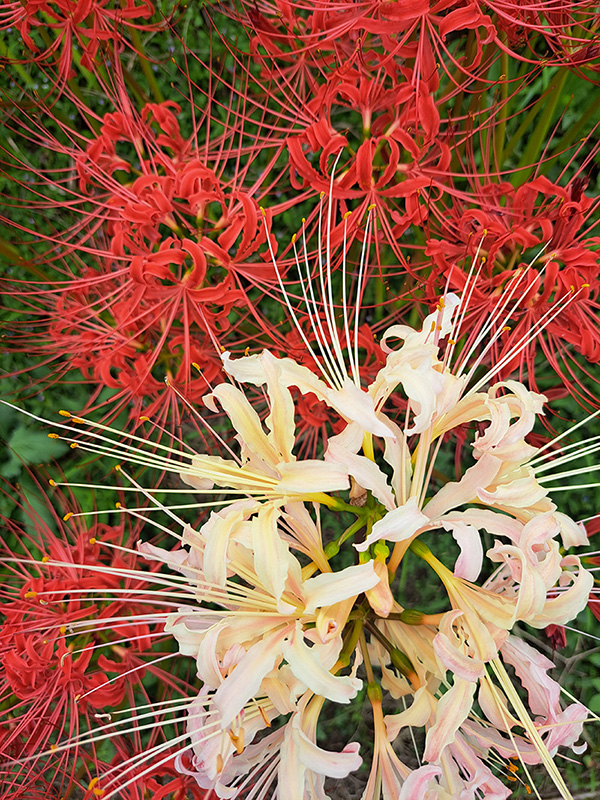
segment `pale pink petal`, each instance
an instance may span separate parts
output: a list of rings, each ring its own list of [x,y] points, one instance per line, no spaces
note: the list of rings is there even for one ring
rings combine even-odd
[[[428,796],[427,791],[434,779],[442,774],[441,768],[431,764],[426,764],[414,770],[404,783],[397,800],[428,800]]]
[[[374,588],[367,590],[366,597],[370,606],[378,617],[384,618],[388,616],[395,605],[395,601],[389,585],[389,574],[386,562],[376,560],[373,562],[376,574],[380,577],[380,581]]]
[[[397,338],[401,339],[410,346],[426,344],[432,341],[432,331],[436,331],[440,339],[448,335],[452,331],[453,318],[462,301],[455,293],[449,292],[444,295],[443,301],[438,308],[424,319],[421,330],[417,331],[412,327],[400,324],[392,326],[386,330],[382,337],[381,346],[384,352],[389,353],[394,352],[387,343],[387,338]]]
[[[455,676],[454,684],[443,696],[439,701],[437,706],[435,723],[427,732],[425,749],[423,757],[427,762],[438,762],[445,748],[454,740],[457,731],[472,709],[474,692],[477,685],[476,682],[465,680]]]
[[[446,633],[439,632],[433,640],[433,647],[436,654],[445,670],[449,670],[455,675],[467,681],[476,681],[485,674],[485,670],[484,663],[476,657],[470,657],[458,649],[458,643],[454,634],[451,639]]]
[[[430,519],[422,513],[418,507],[417,499],[413,496],[403,505],[389,512],[374,524],[371,533],[362,543],[355,543],[354,547],[359,551],[365,551],[373,543],[381,539],[389,541],[403,541],[412,537],[421,529],[430,525]]]
[[[440,520],[442,527],[446,530],[451,532],[461,551],[454,567],[454,575],[470,581],[475,581],[480,573],[483,561],[483,548],[480,534],[476,528],[459,520],[455,520],[445,517]]]

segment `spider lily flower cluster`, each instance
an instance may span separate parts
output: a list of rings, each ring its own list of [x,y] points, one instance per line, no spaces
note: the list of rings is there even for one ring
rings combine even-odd
[[[325,778],[343,778],[362,765],[361,742],[348,742],[341,752],[326,751],[317,742],[318,719],[324,703],[361,703],[365,687],[374,713],[374,751],[364,798],[507,798],[516,779],[529,786],[528,765],[543,763],[563,798],[571,795],[552,759],[561,745],[581,753],[578,742],[588,711],[579,702],[561,707],[559,686],[547,673],[553,663],[512,632],[517,621],[537,628],[568,623],[585,607],[594,581],[577,556],[563,553],[588,541],[584,529],[558,510],[536,473],[545,457],[527,441],[546,398],[514,380],[470,385],[470,372],[451,365],[464,311],[457,295],[447,294],[419,330],[396,324],[384,334],[387,362],[368,388],[359,379],[322,379],[289,358],[278,358],[269,352],[235,359],[223,353],[223,370],[229,378],[204,398],[207,408],[227,415],[240,448],[226,457],[209,454],[149,456],[132,444],[117,443],[112,455],[176,472],[197,493],[225,498],[197,530],[165,508],[181,526],[181,547],[171,552],[147,543],[138,545],[142,557],[180,573],[190,600],[168,615],[164,628],[176,638],[181,653],[195,658],[202,689],[188,706],[187,742],[175,766],[221,798],[268,797],[273,785],[289,800],[323,797]],[[297,460],[293,388],[316,396],[342,419],[343,430],[326,441],[321,459]],[[414,556],[430,567],[439,590],[447,596],[447,610],[436,614],[404,605],[396,576]],[[456,480],[440,481],[434,468],[440,451],[453,447],[453,434],[470,426],[478,428],[471,441],[472,463]],[[397,753],[393,743],[408,728],[422,728],[426,737],[419,768],[411,769]],[[110,452],[104,427],[98,425],[80,445],[100,454]],[[248,398],[252,387],[260,387],[269,404],[264,423]],[[401,422],[388,412],[387,400],[396,392],[407,400]],[[461,551],[454,563],[443,563],[450,535]],[[383,695],[402,702],[396,713],[383,714]],[[515,687],[506,666],[513,668],[520,686]],[[484,541],[491,536],[494,544],[484,553]],[[120,467],[136,489],[140,485]],[[119,790],[108,784],[107,797]]]

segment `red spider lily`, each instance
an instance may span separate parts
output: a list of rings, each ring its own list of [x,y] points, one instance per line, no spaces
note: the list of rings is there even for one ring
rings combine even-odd
[[[80,369],[85,378],[118,391],[112,402],[132,405],[132,416],[153,415],[167,403],[164,377],[176,383],[184,394],[197,400],[205,393],[221,368],[217,350],[230,332],[232,315],[251,332],[265,325],[253,307],[260,295],[256,283],[274,281],[273,269],[257,253],[265,241],[266,229],[255,198],[236,186],[236,180],[224,180],[200,157],[196,139],[184,140],[180,133],[175,104],[147,105],[140,115],[108,114],[99,133],[83,150],[79,147],[56,146],[75,160],[81,192],[73,192],[73,209],[82,211],[82,221],[51,238],[51,245],[40,258],[46,263],[56,260],[61,280],[46,287],[37,282],[13,284],[13,297],[19,297],[29,312],[27,323],[17,322],[12,347],[36,352],[48,360],[57,359],[64,369]],[[115,175],[128,171],[143,173],[126,185]],[[116,155],[116,148],[128,145],[129,159]],[[243,335],[237,335],[237,347],[245,347]],[[43,320],[41,328],[29,326],[37,319]],[[94,210],[90,215],[85,205],[89,200]]]
[[[8,2],[4,4],[0,19],[0,29],[16,28],[21,36],[28,55],[22,61],[34,61],[41,64],[46,68],[57,68],[59,86],[74,75],[72,68],[73,52],[76,47],[82,50],[81,65],[86,70],[94,70],[97,64],[99,52],[106,51],[110,60],[127,45],[133,47],[123,32],[127,31],[136,35],[138,31],[155,31],[165,26],[164,19],[150,20],[156,14],[152,0],[126,0],[122,4],[111,0],[28,0],[24,2]]]
[[[536,385],[535,357],[540,351],[566,387],[582,401],[596,405],[597,393],[585,383],[594,379],[585,366],[585,361],[596,363],[600,358],[600,338],[598,326],[598,272],[600,239],[588,225],[597,207],[597,200],[587,197],[579,180],[574,180],[565,189],[540,176],[515,190],[510,184],[482,185],[477,208],[457,201],[447,210],[436,209],[436,219],[430,219],[431,229],[438,228],[438,236],[430,235],[426,251],[437,267],[428,281],[431,301],[446,285],[461,290],[468,284],[470,270],[478,275],[472,286],[466,318],[472,329],[472,341],[476,338],[501,299],[512,291],[513,301],[505,309],[506,334],[492,356],[496,361],[504,359],[503,375],[508,375],[514,370],[527,371],[532,386]],[[544,322],[544,335],[533,336],[517,358],[506,361],[505,355],[520,339]]]
[[[132,571],[136,556],[127,546],[138,539],[140,526],[97,524],[87,527],[77,515],[65,524],[53,509],[48,523],[24,506],[32,526],[24,531],[7,519],[3,543],[3,622],[0,632],[0,700],[4,709],[0,716],[0,736],[2,785],[25,799],[54,786],[62,796],[72,782],[80,785],[84,773],[89,784],[99,768],[90,746],[95,740],[88,734],[113,713],[123,714],[123,706],[168,699],[173,692],[188,691],[186,681],[164,669],[165,659],[173,659],[170,653],[154,649],[163,636],[160,626],[160,608],[169,602],[141,572]],[[130,734],[120,724],[109,734],[117,753],[143,751],[141,734],[135,721]],[[142,681],[146,675],[159,684],[159,696],[149,697]],[[161,741],[161,725],[154,727],[148,742],[150,747]],[[179,791],[181,782],[174,782],[171,791]],[[142,798],[142,791],[127,796]]]
[[[562,2],[520,3],[504,0],[497,2],[422,2],[408,6],[370,0],[360,3],[351,3],[346,0],[325,0],[310,5],[274,0],[273,2],[245,3],[245,18],[257,41],[271,55],[297,64],[308,57],[323,67],[331,67],[331,55],[340,69],[349,62],[367,63],[370,57],[363,52],[379,45],[388,52],[405,56],[412,46],[418,58],[425,51],[435,52],[437,58],[454,62],[465,75],[472,75],[484,56],[483,46],[490,42],[510,53],[512,58],[537,61],[536,38],[541,39],[546,48],[557,55],[549,62],[565,64],[574,69],[589,65],[595,71],[599,55],[594,36],[598,18],[596,6],[589,0],[573,3]],[[448,35],[465,29],[473,33],[473,39],[468,56],[457,59],[446,43]]]

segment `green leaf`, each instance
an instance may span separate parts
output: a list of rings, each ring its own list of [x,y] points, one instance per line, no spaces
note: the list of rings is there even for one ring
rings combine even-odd
[[[23,466],[33,464],[35,465],[45,463],[64,454],[69,448],[66,443],[48,438],[47,434],[37,431],[33,431],[21,425],[15,429],[8,441],[9,458],[0,469],[0,475],[10,479],[15,478],[20,472]]]

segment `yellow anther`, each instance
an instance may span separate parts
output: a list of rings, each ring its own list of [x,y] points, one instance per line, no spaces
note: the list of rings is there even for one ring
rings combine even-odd
[[[584,283],[581,288],[589,288],[590,284],[588,283]]]
[[[350,215],[351,217],[352,211],[348,211],[346,212],[345,213],[343,218],[344,218],[345,221]]]
[[[78,694],[74,696],[74,701],[77,702],[78,702],[81,697],[81,694]],[[98,778],[96,778],[95,780],[97,783],[98,779]]]
[[[506,332],[511,330],[510,326],[504,326],[501,330],[501,332]]]
[[[292,245],[294,245],[296,241],[297,235],[294,233],[292,236],[291,241]]]
[[[452,339],[448,339],[448,343],[451,345],[456,345],[456,340]]]
[[[31,599],[36,597],[38,593],[32,590],[28,590],[24,595],[25,599]]]
[[[65,625],[62,625],[59,630],[62,635],[63,635],[66,633],[66,629],[67,630]]]
[[[79,447],[79,444],[76,442],[71,442],[70,444],[70,448],[73,449],[75,449]]]
[[[41,563],[46,563],[50,560],[49,556],[43,556],[41,560],[43,562]]]
[[[122,505],[118,500],[115,504],[115,508],[117,509],[121,509],[122,507]]]
[[[150,421],[148,416],[141,416],[139,419],[140,422],[143,422]]]
[[[49,748],[51,752],[57,751],[58,747],[56,744],[51,744]]]
[[[219,345],[220,349],[221,352],[225,352],[225,347],[223,345]]]
[[[325,195],[325,193],[326,192],[322,191],[320,193],[320,200],[322,200]]]
[[[248,347],[247,346],[244,352],[244,355],[247,356],[249,355],[249,352],[250,348]]]
[[[303,225],[306,223],[306,219],[305,218],[301,218],[303,219],[301,220]]]
[[[118,464],[116,466],[115,464],[114,470],[118,472],[121,471],[121,466],[122,465]]]
[[[377,207],[376,203],[373,203],[368,206],[367,211],[369,212],[376,208]]]
[[[570,287],[571,294],[575,292],[575,288],[572,284]]]
[[[430,332],[433,333],[435,331],[436,327],[436,326],[435,322],[432,322],[431,325]]]
[[[532,791],[529,785],[528,784],[524,784],[524,787],[527,793],[528,794],[530,795]]]
[[[58,434],[54,433],[51,433],[47,434],[48,438],[54,439],[58,439],[60,438]]]
[[[201,372],[201,368],[199,364],[196,362],[192,362],[192,366],[199,372]]]
[[[73,512],[67,512],[63,517],[63,521],[67,521],[73,516]]]
[[[508,764],[507,767],[508,771],[512,773],[518,772],[519,768],[518,765],[514,764]]]
[[[70,421],[74,423],[85,423],[85,420],[82,418],[74,416],[72,416]]]
[[[53,487],[57,486],[56,485],[56,482],[52,479],[49,479],[49,485]]]
[[[97,539],[95,537],[91,537],[89,540],[89,544],[91,545],[95,545],[97,543]]]
[[[65,410],[59,410],[58,414],[64,417],[71,417],[71,413]]]
[[[511,775],[507,775],[506,777],[509,782],[516,782],[517,780],[517,778],[515,776]]]
[[[238,755],[242,753],[244,748],[244,729],[240,728],[239,734],[234,734],[232,729],[229,730],[229,736],[236,749]]]
[[[264,216],[262,217],[266,216],[265,210],[261,205],[259,208],[261,213]]]
[[[487,236],[488,231],[484,227],[482,234],[483,232],[483,236]]]
[[[445,307],[445,298],[443,297],[441,297],[438,303],[438,309],[444,309]]]

